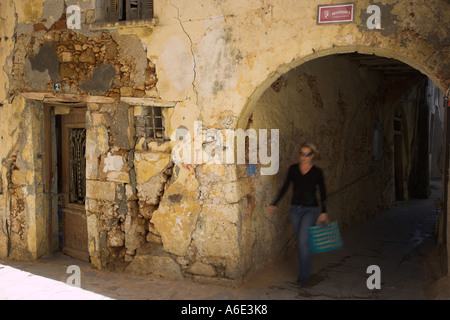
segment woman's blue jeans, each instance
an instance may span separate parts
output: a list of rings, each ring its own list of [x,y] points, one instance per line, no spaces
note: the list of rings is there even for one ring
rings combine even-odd
[[[297,242],[298,258],[298,282],[305,282],[309,279],[311,274],[312,254],[309,238],[309,227],[315,225],[319,214],[319,207],[311,207],[291,205],[290,208],[290,215],[294,233]]]

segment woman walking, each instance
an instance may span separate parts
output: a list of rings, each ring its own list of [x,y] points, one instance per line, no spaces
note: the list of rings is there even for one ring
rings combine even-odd
[[[316,147],[310,143],[304,143],[300,149],[300,163],[293,164],[289,168],[286,179],[276,198],[268,208],[268,212],[271,214],[275,212],[277,203],[281,200],[291,183],[293,183],[294,189],[290,209],[290,217],[294,232],[295,238],[297,242],[299,275],[296,281],[305,286],[311,275],[311,266],[312,254],[310,246],[308,230],[310,226],[325,223],[328,219],[328,215],[326,212],[326,191],[323,174],[321,169],[313,165],[313,159],[316,152]],[[317,187],[319,188],[320,194],[320,206],[316,195]]]

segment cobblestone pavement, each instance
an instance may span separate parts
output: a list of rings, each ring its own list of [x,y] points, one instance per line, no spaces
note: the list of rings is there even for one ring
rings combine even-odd
[[[436,212],[433,201],[434,197],[439,197],[440,191],[435,189],[433,195],[428,200],[416,200],[397,203],[393,209],[365,223],[343,230],[344,248],[337,251],[314,255],[313,264],[314,284],[307,288],[300,288],[293,282],[296,278],[296,258],[292,256],[265,269],[255,272],[238,288],[233,288],[193,283],[191,280],[173,281],[113,272],[95,270],[88,264],[61,254],[41,259],[35,262],[22,262],[0,259],[0,299],[88,299],[108,299],[197,300],[268,300],[363,299],[428,299],[427,287],[433,280],[429,267],[429,261],[435,248],[434,231]],[[366,282],[370,275],[366,272],[369,265],[378,265],[381,271],[381,289],[368,290]],[[79,265],[81,272],[81,288],[66,285],[68,277],[67,269],[68,265]]]

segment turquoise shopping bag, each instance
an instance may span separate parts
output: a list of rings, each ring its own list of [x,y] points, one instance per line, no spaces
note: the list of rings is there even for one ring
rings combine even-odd
[[[316,225],[309,228],[309,232],[310,242],[312,249],[312,253],[318,253],[327,252],[333,250],[341,249],[343,246],[343,241],[337,221],[333,221],[324,226]]]

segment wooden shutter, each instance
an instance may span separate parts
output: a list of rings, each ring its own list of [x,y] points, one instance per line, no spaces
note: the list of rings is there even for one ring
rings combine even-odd
[[[153,19],[153,0],[106,0],[107,5],[106,8],[106,17],[107,21],[135,20],[146,19]]]
[[[116,21],[123,20],[123,7],[122,0],[107,0],[106,3],[107,4],[106,9],[106,20],[109,21]]]
[[[154,5],[153,0],[140,0],[142,4],[142,19],[151,19],[153,18],[154,10]]]
[[[141,19],[142,13],[142,4],[140,0],[126,0],[125,2],[126,10],[125,8],[126,15],[126,19],[127,21],[132,20],[136,20]]]

